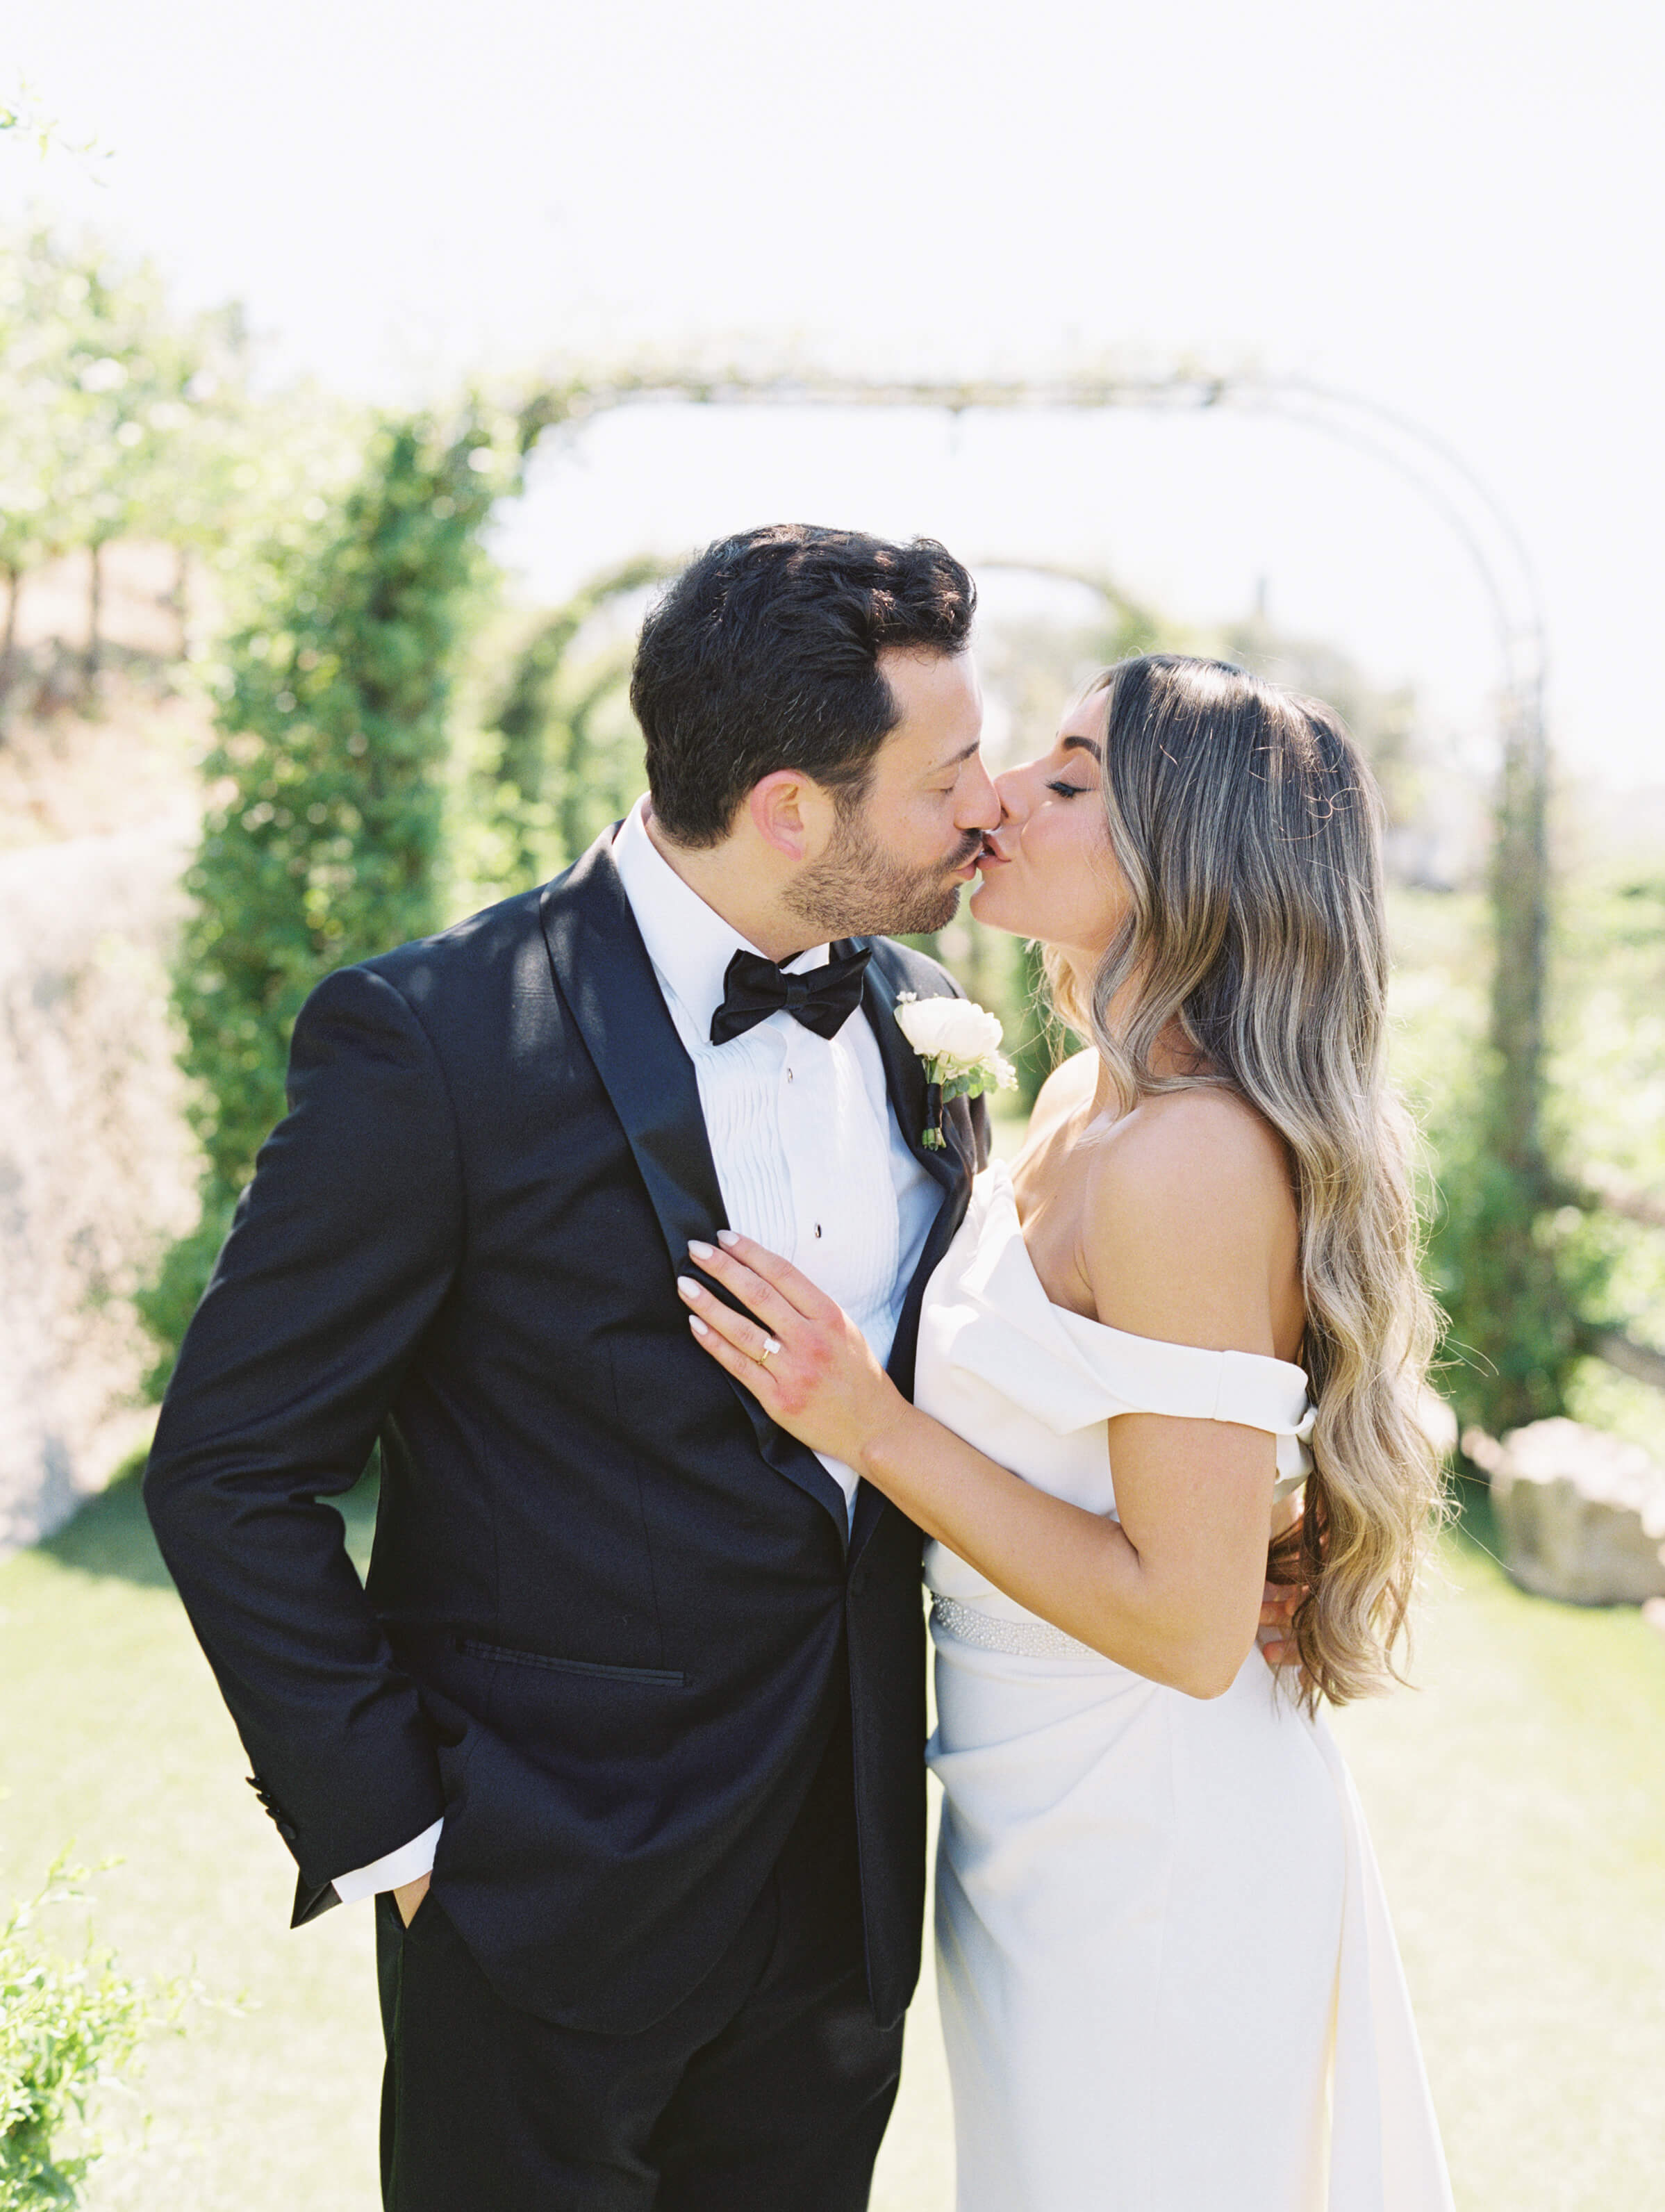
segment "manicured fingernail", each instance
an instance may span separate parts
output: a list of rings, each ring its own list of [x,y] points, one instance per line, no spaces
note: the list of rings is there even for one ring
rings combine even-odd
[[[703,1294],[702,1288],[690,1279],[679,1277],[676,1280],[678,1291],[684,1298],[691,1301],[701,1297]]]
[[[690,1328],[696,1335],[702,1338],[707,1336],[710,1333],[707,1326],[698,1316],[690,1315]]]
[[[714,1256],[714,1249],[712,1245],[700,1241],[690,1240],[687,1248],[690,1255],[697,1260],[703,1261]]]
[[[726,1248],[734,1246],[739,1240],[738,1233],[730,1229],[717,1232],[719,1243]]]

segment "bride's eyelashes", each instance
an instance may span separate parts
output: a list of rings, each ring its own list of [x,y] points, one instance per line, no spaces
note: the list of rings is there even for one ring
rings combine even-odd
[[[1060,781],[1048,782],[1047,788],[1061,798],[1069,799],[1084,794],[1091,787],[1077,786]]]

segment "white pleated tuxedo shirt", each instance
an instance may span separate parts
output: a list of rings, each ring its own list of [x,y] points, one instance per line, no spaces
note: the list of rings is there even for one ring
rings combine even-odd
[[[860,1008],[829,1041],[780,1011],[722,1046],[710,1043],[711,1018],[724,999],[726,970],[737,951],[757,951],[677,875],[647,834],[644,800],[625,819],[612,855],[674,1026],[694,1065],[699,1097],[728,1224],[787,1259],[846,1310],[882,1363],[888,1358],[903,1301],[940,1200],[939,1188],[906,1145],[888,1095],[878,1042]],[[432,1869],[442,1820],[401,1849],[333,1882],[343,1903],[399,1886]],[[857,1477],[842,1462],[820,1455],[853,1511]],[[789,974],[826,964],[829,948],[823,944],[783,964]]]

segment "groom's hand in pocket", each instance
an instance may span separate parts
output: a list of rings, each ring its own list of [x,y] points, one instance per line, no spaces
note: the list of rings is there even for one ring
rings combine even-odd
[[[424,1873],[410,1882],[396,1887],[392,1893],[404,1925],[408,1928],[428,1890],[431,1876]]]

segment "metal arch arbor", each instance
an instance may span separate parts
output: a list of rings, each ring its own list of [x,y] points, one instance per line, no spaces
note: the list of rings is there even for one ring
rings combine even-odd
[[[1220,410],[1279,416],[1320,430],[1373,456],[1419,489],[1460,539],[1475,565],[1493,617],[1504,693],[1522,707],[1533,706],[1535,750],[1543,752],[1541,703],[1547,653],[1545,625],[1534,569],[1521,537],[1500,502],[1454,447],[1403,414],[1362,395],[1298,378],[1178,370],[1161,376],[1111,375],[1046,380],[867,380],[817,374],[757,377],[650,371],[549,388],[528,400],[521,414],[523,450],[529,450],[544,429],[631,404],[675,402],[708,405],[916,408],[961,415],[972,411],[1095,412],[1123,408],[1166,413]]]
[[[520,414],[522,450],[528,453],[545,429],[626,405],[659,401],[720,406],[923,409],[961,416],[977,411],[1085,412],[1133,409],[1152,413],[1224,412],[1279,418],[1330,437],[1375,459],[1417,490],[1463,546],[1479,578],[1491,613],[1498,663],[1500,751],[1490,882],[1494,952],[1489,1018],[1495,1073],[1488,1097],[1486,1143],[1518,1195],[1493,1254],[1507,1304],[1531,1304],[1541,1270],[1532,1244],[1534,1217],[1565,1194],[1545,1159],[1541,1123],[1550,886],[1547,835],[1550,767],[1545,717],[1547,639],[1538,580],[1522,537],[1495,495],[1453,447],[1402,413],[1359,394],[1297,378],[1176,369],[1165,374],[1103,374],[1032,380],[866,380],[819,374],[760,377],[653,372],[548,387],[530,398]]]

